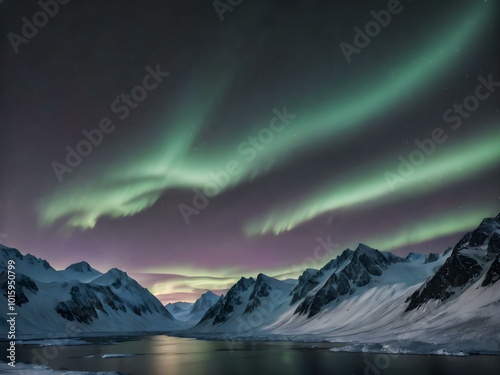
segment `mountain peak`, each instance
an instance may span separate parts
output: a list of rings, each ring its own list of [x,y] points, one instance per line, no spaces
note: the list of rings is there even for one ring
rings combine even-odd
[[[238,281],[233,287],[233,288],[236,287],[236,289],[239,289],[243,291],[247,290],[249,287],[255,283],[255,280],[251,277],[249,278],[241,277]]]
[[[197,299],[191,309],[191,313],[199,315],[199,319],[200,318],[213,306],[217,303],[220,297],[210,291],[207,291]]]
[[[257,276],[256,281],[257,283],[262,282],[268,281],[269,280],[275,280],[269,276],[266,275],[262,273],[259,273]]]
[[[86,272],[92,272],[97,271],[91,267],[87,262],[83,261],[69,265],[65,270],[71,270],[75,272],[85,273]]]
[[[202,298],[214,298],[214,297],[218,299],[220,297],[211,291],[208,291],[204,293],[200,296],[200,300]]]
[[[136,287],[141,286],[135,280],[129,277],[127,273],[117,268],[113,268],[103,274],[101,274],[93,280],[93,284],[94,283],[101,285],[110,285],[115,288],[126,287],[128,290],[131,287]]]
[[[496,265],[495,261],[500,253],[500,214],[495,217],[483,219],[479,226],[471,232],[466,233],[456,245],[442,267],[405,301],[408,303],[406,311],[417,309],[421,306],[432,300],[437,300],[443,302],[457,294],[468,285],[471,285],[480,278],[484,276],[488,279],[488,286],[490,276],[496,274]],[[492,277],[493,283],[498,280]],[[485,286],[484,280],[482,286]]]
[[[372,253],[380,251],[367,245],[360,242],[355,250],[355,252],[362,253]]]
[[[126,272],[119,269],[115,267],[113,268],[112,268],[107,272],[105,273],[107,274],[118,277],[128,277],[128,275]]]
[[[405,260],[403,258],[399,257],[388,251],[381,251],[377,249],[371,247],[362,243],[360,243],[356,249],[354,254],[361,254],[365,255],[377,263],[387,264],[400,262]]]
[[[10,256],[8,257],[10,258],[14,258],[21,259],[21,261],[24,257],[19,250],[18,250],[14,248],[8,247],[2,244],[0,244],[0,250],[1,250]]]
[[[335,258],[331,260],[320,269],[321,272],[325,272],[330,270],[336,267],[351,258],[354,253],[354,251],[348,248]]]

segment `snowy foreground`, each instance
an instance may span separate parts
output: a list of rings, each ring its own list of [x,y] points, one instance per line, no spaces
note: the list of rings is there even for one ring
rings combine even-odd
[[[348,345],[340,347],[331,348],[330,351],[335,352],[350,352],[373,353],[396,354],[409,354],[432,355],[459,356],[466,356],[470,355],[461,351],[449,351],[446,349],[440,349],[432,348],[432,345],[424,345],[413,343],[406,348],[399,346],[394,347],[390,345],[372,344],[366,344]]]
[[[116,375],[119,373],[113,372],[92,372],[70,371],[59,371],[53,370],[45,366],[39,365],[33,365],[20,363],[16,364],[16,367],[14,368],[8,365],[4,362],[0,362],[0,373],[3,374],[35,375],[39,374],[44,375],[109,375]]]

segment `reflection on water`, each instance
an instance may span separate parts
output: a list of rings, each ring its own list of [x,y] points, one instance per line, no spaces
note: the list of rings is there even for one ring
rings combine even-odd
[[[500,369],[500,357],[488,356],[453,357],[410,355],[390,356],[373,354],[333,352],[327,350],[332,344],[322,344],[279,342],[236,342],[208,341],[162,336],[146,336],[135,338],[111,338],[89,339],[91,345],[56,347],[44,347],[29,345],[17,346],[17,361],[31,363],[33,359],[55,369],[91,371],[117,371],[123,373],[138,375],[202,375],[207,374],[227,375],[250,374],[254,375],[275,374],[369,374],[373,375],[408,374],[497,374]],[[0,348],[4,352],[4,342]]]

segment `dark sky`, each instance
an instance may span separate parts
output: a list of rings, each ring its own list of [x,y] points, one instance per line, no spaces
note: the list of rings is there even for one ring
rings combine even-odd
[[[266,1],[254,2],[170,1],[47,1],[46,12],[37,1],[0,0],[2,33],[0,83],[0,242],[48,260],[56,269],[84,259],[102,272],[114,266],[125,270],[164,301],[192,300],[207,289],[222,292],[241,275],[253,276],[261,272],[280,277],[297,276],[305,267],[319,267],[344,249],[362,242],[379,249],[398,253],[443,251],[484,218],[500,212],[500,133],[499,4],[494,1]]]

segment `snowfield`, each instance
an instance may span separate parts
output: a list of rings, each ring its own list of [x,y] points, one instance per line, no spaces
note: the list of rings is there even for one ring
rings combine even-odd
[[[17,363],[14,368],[10,366],[4,362],[0,362],[0,372],[3,374],[7,374],[32,375],[36,375],[40,374],[45,375],[120,375],[115,372],[92,372],[70,371],[59,371],[53,370],[45,366],[41,365],[33,365],[29,364]]]
[[[179,334],[190,337],[231,340],[268,340],[323,341],[335,343],[352,343],[334,351],[376,351],[392,350],[399,353],[416,353],[442,355],[500,354],[500,286],[497,282],[500,278],[500,215],[494,218],[485,219],[476,230],[468,234],[453,248],[440,255],[434,254],[427,255],[411,254],[404,258],[381,252],[362,244],[355,250],[347,250],[320,270],[306,270],[290,293],[282,282],[267,277],[268,295],[262,297],[257,307],[249,312],[248,307],[256,291],[254,279],[242,279],[203,317],[201,323]]]

